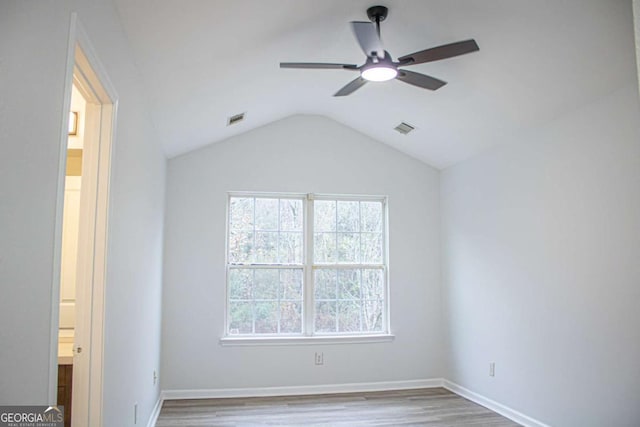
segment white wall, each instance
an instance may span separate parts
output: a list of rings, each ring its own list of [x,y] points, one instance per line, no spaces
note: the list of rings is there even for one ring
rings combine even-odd
[[[433,378],[441,376],[443,363],[439,266],[438,172],[426,165],[331,120],[317,116],[294,116],[171,160],[168,167],[163,308],[162,387],[169,390],[332,384]],[[392,332],[397,336],[394,342],[365,344],[259,347],[221,347],[218,341],[224,332],[225,246],[227,192],[231,190],[360,194],[381,194],[389,196],[391,314]],[[324,351],[324,366],[314,366],[314,351]]]
[[[133,426],[133,401],[139,402],[139,424],[148,417],[160,389],[153,385],[152,372],[159,367],[162,241],[165,159],[158,147],[139,86],[138,75],[115,9],[109,0],[3,1],[0,6],[0,280],[2,291],[0,302],[0,404],[47,404],[50,352],[51,308],[58,295],[52,295],[53,260],[59,151],[63,148],[60,138],[67,125],[64,121],[63,103],[68,39],[71,12],[75,9],[120,97],[113,157],[106,308],[104,371],[105,426]]]
[[[507,145],[442,172],[443,272],[450,353],[449,377],[452,381],[553,426],[640,426],[640,246],[640,111],[636,83],[529,133],[517,136],[519,143]],[[496,362],[496,378],[488,377],[488,365]]]

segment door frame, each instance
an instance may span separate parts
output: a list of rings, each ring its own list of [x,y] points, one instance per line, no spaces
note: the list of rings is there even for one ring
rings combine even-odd
[[[77,310],[76,323],[86,326],[79,331],[77,327],[74,348],[74,365],[79,364],[82,395],[74,391],[72,411],[82,419],[72,420],[74,425],[102,426],[105,297],[108,245],[108,229],[110,202],[109,190],[112,165],[111,154],[114,145],[118,100],[118,95],[83,26],[75,12],[71,14],[66,66],[62,121],[59,148],[59,164],[55,226],[54,265],[51,302],[50,356],[48,397],[51,405],[57,401],[58,333],[59,326],[60,274],[62,243],[62,226],[68,138],[67,132],[72,88],[74,81],[87,99],[87,122],[94,121],[95,131],[88,142],[93,146],[83,158],[83,168],[96,183],[85,204],[85,211],[91,214],[84,225],[88,251],[81,255],[84,268],[80,268],[81,260],[79,256],[79,274],[83,275],[88,284],[77,296],[77,305],[85,309]],[[79,346],[83,347],[81,355],[76,351]],[[83,170],[83,188],[85,182]]]

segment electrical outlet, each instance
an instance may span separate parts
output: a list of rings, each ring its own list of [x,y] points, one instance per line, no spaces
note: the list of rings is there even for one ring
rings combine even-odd
[[[135,424],[137,424],[138,406],[138,402],[134,403],[134,407],[133,416],[134,417],[133,422]]]
[[[495,377],[495,362],[490,362],[489,367],[489,376],[491,377]]]
[[[315,355],[315,365],[323,365],[324,361],[322,352],[316,352]]]
[[[155,369],[153,372],[153,385],[156,385],[158,379],[157,372]]]

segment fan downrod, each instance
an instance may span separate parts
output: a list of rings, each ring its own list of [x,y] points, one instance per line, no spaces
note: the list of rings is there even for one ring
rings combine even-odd
[[[374,6],[367,9],[367,14],[369,18],[372,22],[377,23],[384,21],[386,19],[388,12],[388,8],[383,6]]]

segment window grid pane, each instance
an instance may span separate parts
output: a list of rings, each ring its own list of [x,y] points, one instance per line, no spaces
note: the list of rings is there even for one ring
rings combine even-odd
[[[376,268],[345,268],[337,269],[323,266],[319,266],[314,270],[315,302],[315,312],[314,316],[315,332],[320,334],[333,333],[356,333],[383,332],[384,294],[384,269]]]
[[[280,264],[303,265],[303,201],[299,199],[287,199],[251,197],[231,197],[229,207],[229,250],[228,259],[231,264]]]
[[[384,244],[382,227],[383,221],[383,205],[381,201],[351,201],[339,200],[335,201],[317,200],[314,204],[314,223],[315,227],[313,231],[314,245],[313,265],[342,264],[384,264]],[[335,216],[335,223],[329,220],[330,215]]]
[[[266,268],[233,268],[229,270],[229,314],[228,321],[230,335],[245,334],[275,334],[279,333],[298,334],[302,333],[302,286],[303,268],[290,269]]]

